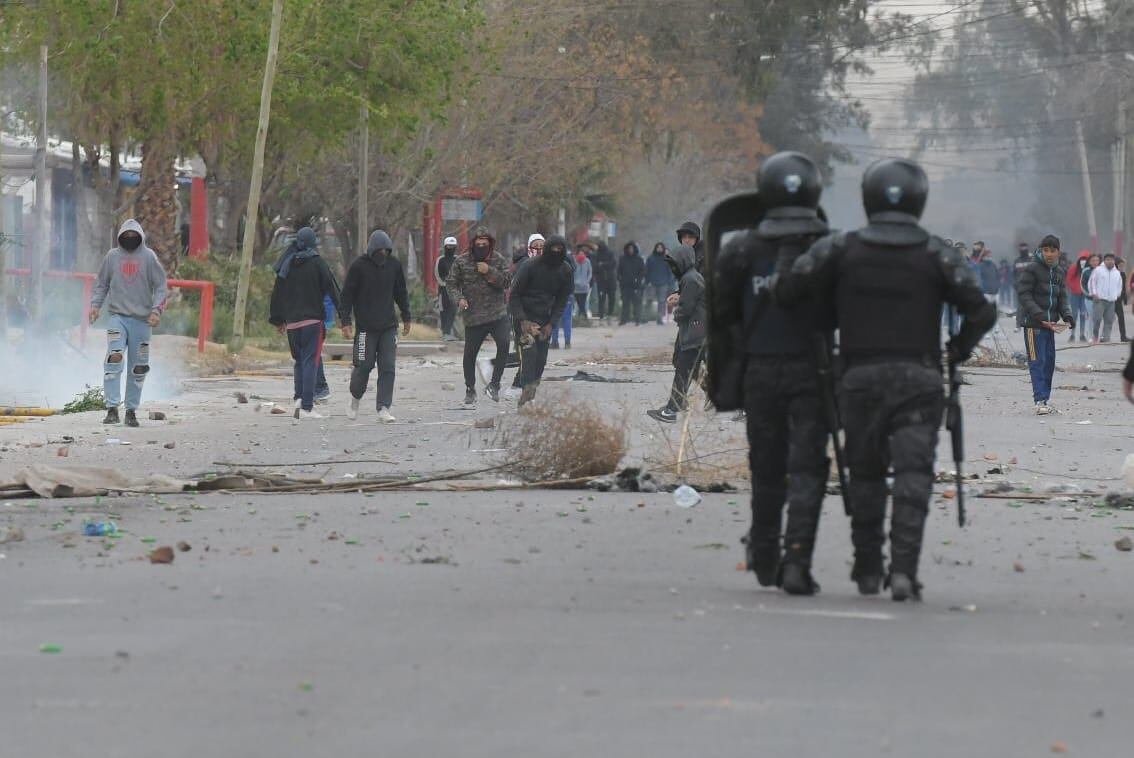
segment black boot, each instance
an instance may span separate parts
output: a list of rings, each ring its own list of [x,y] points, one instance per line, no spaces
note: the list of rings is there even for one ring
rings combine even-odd
[[[109,407],[107,410],[103,423],[108,425],[120,423],[120,419],[118,409],[117,407]]]
[[[854,512],[852,518],[852,540],[855,550],[855,561],[850,578],[857,583],[860,594],[874,595],[879,593],[885,574],[882,550],[885,539],[884,534],[885,511],[888,489],[885,481],[855,480],[852,472],[850,489]]]
[[[817,594],[820,588],[811,575],[808,567],[798,563],[787,563],[782,566],[781,579],[781,587],[788,595],[808,596]]]
[[[883,583],[884,571],[883,559],[881,553],[876,556],[863,557],[857,556],[851,573],[851,579],[857,583],[859,593],[864,596],[879,595]]]
[[[779,570],[778,545],[773,545],[757,547],[749,535],[746,547],[746,562],[747,570],[754,572],[760,586],[767,587],[776,586]]]
[[[136,411],[128,409],[125,413],[125,426],[136,428],[140,426],[136,416]]]
[[[920,601],[922,585],[915,578],[903,573],[892,573],[888,581],[891,591],[893,602],[904,602],[907,600]]]

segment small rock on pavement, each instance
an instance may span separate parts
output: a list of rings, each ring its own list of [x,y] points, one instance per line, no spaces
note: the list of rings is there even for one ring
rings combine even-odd
[[[158,421],[162,421],[166,420],[166,415],[164,412],[156,411],[150,411],[148,415],[149,420]]]
[[[1064,742],[1060,741],[1055,741],[1051,746],[1051,752],[1057,754],[1064,754],[1068,752],[1068,747]]]
[[[57,449],[57,457],[69,457],[69,447],[63,446]]]
[[[474,428],[481,429],[493,429],[495,426],[495,417],[486,417],[475,421]]]
[[[1116,549],[1123,552],[1129,552],[1134,550],[1134,543],[1129,536],[1124,536],[1115,542]]]
[[[442,391],[455,391],[456,388],[454,384],[450,383],[443,383],[441,387]]]
[[[152,564],[171,564],[174,560],[174,552],[172,547],[168,546],[163,546],[155,549],[148,555],[149,559]]]
[[[271,414],[282,415],[288,413],[285,409],[278,406],[273,406],[271,410]]]
[[[162,446],[166,449],[173,450],[176,446],[176,442],[171,441],[171,442],[166,443]]]
[[[239,404],[246,404],[249,402],[248,397],[245,392],[236,392],[235,394],[236,402]]]
[[[1022,573],[1025,571],[1025,567],[1019,561],[1013,562],[1013,567],[1014,571],[1018,573]]]
[[[179,541],[176,546],[179,551],[183,552],[187,552],[192,549],[190,544],[184,541]]]
[[[19,542],[25,539],[24,531],[18,527],[4,527],[0,529],[0,544],[5,544],[11,542]]]

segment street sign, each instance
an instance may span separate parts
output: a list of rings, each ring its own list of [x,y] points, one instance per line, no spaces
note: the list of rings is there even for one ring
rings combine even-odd
[[[481,201],[476,199],[456,198],[442,198],[442,216],[443,220],[477,221],[483,216],[483,209]]]

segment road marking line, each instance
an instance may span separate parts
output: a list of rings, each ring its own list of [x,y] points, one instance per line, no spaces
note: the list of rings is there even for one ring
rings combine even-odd
[[[881,621],[894,621],[897,617],[889,613],[857,611],[841,611],[817,609],[786,609],[768,608],[762,605],[754,609],[759,612],[782,615],[791,615],[846,619]]]

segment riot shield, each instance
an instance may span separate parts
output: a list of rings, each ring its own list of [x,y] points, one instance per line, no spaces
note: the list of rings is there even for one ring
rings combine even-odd
[[[742,304],[743,287],[748,286],[747,267],[743,252],[738,245],[726,246],[729,234],[756,229],[766,213],[755,190],[733,195],[721,201],[709,212],[704,225],[705,255],[705,273],[708,303],[707,360],[707,381],[709,398],[717,411],[735,411],[743,408],[743,384],[746,361],[744,343],[745,328]]]

